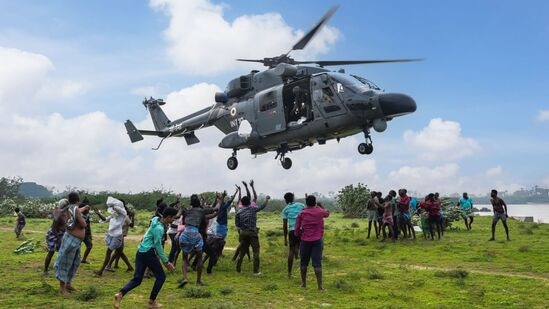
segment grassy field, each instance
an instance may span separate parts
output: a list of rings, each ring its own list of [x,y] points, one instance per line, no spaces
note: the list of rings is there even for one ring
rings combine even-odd
[[[324,260],[324,279],[326,291],[321,293],[315,289],[314,275],[310,268],[308,289],[301,289],[298,269],[294,267],[294,278],[286,279],[286,248],[283,244],[280,215],[261,213],[258,225],[261,229],[261,277],[253,276],[251,262],[244,261],[242,274],[237,274],[230,259],[237,244],[235,229],[230,228],[225,257],[221,258],[212,275],[204,276],[208,286],[199,288],[191,284],[183,289],[177,289],[177,283],[181,277],[180,260],[176,272],[169,276],[157,300],[167,308],[311,308],[325,307],[340,308],[475,308],[549,308],[549,224],[523,223],[510,220],[511,241],[507,243],[501,223],[497,228],[496,241],[488,242],[490,235],[490,217],[476,217],[472,231],[466,231],[461,222],[454,222],[455,228],[447,231],[441,241],[424,240],[421,233],[416,241],[381,242],[375,239],[366,239],[367,222],[359,219],[345,219],[336,213],[326,220]],[[81,291],[66,299],[57,294],[57,281],[53,278],[44,279],[42,275],[45,252],[40,248],[31,254],[16,255],[12,251],[21,243],[12,232],[15,218],[0,218],[1,284],[0,303],[2,308],[109,308],[112,304],[112,296],[133,276],[122,269],[115,273],[106,272],[102,278],[93,277],[91,273],[99,267],[104,255],[105,247],[103,240],[107,225],[92,223],[95,246],[91,254],[91,265],[81,265],[73,284]],[[154,279],[145,279],[142,285],[124,298],[123,308],[144,308]],[[132,261],[139,239],[146,229],[150,213],[140,213],[137,226],[131,231],[126,251]],[[28,219],[23,238],[38,240],[42,243],[49,224],[48,220]],[[192,272],[190,278],[196,278]]]

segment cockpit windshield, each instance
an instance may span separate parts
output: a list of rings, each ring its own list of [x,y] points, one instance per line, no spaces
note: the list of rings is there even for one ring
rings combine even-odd
[[[377,90],[381,90],[381,88],[376,85],[376,84],[371,81],[356,75],[349,75],[356,79],[363,84],[368,86],[371,89]]]

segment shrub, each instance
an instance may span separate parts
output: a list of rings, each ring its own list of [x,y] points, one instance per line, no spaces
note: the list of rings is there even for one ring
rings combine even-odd
[[[269,237],[278,237],[283,236],[283,231],[279,230],[267,230],[266,232],[266,236]]]
[[[189,298],[207,298],[211,297],[211,293],[210,291],[194,287],[191,287],[185,291],[185,296]]]
[[[228,295],[232,293],[233,291],[233,289],[228,287],[225,287],[220,289],[220,293],[223,295]]]
[[[351,292],[355,291],[356,288],[352,285],[348,283],[344,280],[338,279],[339,280],[335,280],[333,285],[335,288],[345,292]]]
[[[462,279],[467,277],[469,273],[465,270],[461,269],[454,269],[456,270],[442,271],[436,271],[434,275],[437,277],[446,277],[453,278]]]
[[[277,284],[276,284],[272,283],[274,284],[269,284],[263,287],[263,290],[266,291],[273,291],[278,289],[278,288]]]
[[[341,189],[336,196],[337,207],[342,210],[345,215],[349,217],[364,217],[366,210],[366,205],[368,200],[370,196],[370,191],[367,186],[360,183],[359,182],[357,186],[349,185]]]
[[[82,293],[78,294],[77,299],[83,301],[88,301],[96,299],[100,294],[100,290],[98,289],[94,286],[88,286],[87,288],[82,291]]]
[[[384,279],[384,277],[377,269],[373,268],[368,268],[367,273],[368,271],[367,277],[368,279],[373,280],[380,280]]]

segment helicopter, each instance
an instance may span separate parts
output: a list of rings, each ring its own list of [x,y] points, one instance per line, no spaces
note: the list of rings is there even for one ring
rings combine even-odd
[[[194,132],[213,125],[226,135],[220,140],[219,147],[232,150],[232,154],[227,161],[227,166],[231,171],[238,167],[237,150],[249,149],[252,155],[276,152],[275,159],[279,160],[284,169],[291,169],[292,162],[287,153],[317,144],[324,145],[328,140],[344,138],[362,132],[366,141],[358,145],[358,153],[363,154],[370,154],[374,151],[370,131],[372,127],[377,132],[385,132],[388,120],[415,112],[417,104],[409,95],[397,93],[387,93],[372,82],[359,76],[347,74],[341,69],[337,72],[326,69],[327,66],[418,61],[423,59],[307,61],[298,61],[289,56],[290,52],[303,49],[326,23],[338,8],[333,6],[288,52],[279,56],[260,59],[235,59],[239,61],[260,63],[269,68],[263,71],[253,70],[228,82],[225,91],[214,93],[215,104],[173,121],[166,116],[161,107],[165,104],[164,100],[150,97],[142,102],[151,115],[155,130],[138,130],[130,120],[125,121],[126,130],[132,143],[144,140],[143,135],[160,137],[161,141],[154,150],[158,150],[165,139],[173,137],[183,137],[189,146],[200,142]],[[238,130],[248,122],[249,132]]]

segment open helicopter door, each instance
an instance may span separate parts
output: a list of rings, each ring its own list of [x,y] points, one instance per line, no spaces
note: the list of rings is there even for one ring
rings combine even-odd
[[[333,80],[326,74],[319,74],[311,79],[313,94],[313,105],[317,108],[324,118],[328,118],[344,114],[347,112],[342,100],[343,100],[341,93],[344,89],[343,85]]]
[[[282,95],[283,86],[279,85],[260,92],[255,95],[255,100],[254,105],[257,117],[256,125],[257,131],[260,136],[264,136],[286,130],[286,125]]]

